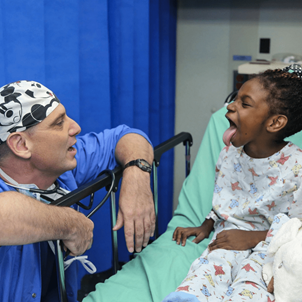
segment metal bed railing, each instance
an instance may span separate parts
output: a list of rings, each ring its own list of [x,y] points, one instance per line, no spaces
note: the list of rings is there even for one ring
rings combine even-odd
[[[118,269],[118,252],[117,231],[113,231],[112,229],[116,222],[116,205],[115,194],[118,189],[118,185],[123,173],[122,167],[116,167],[115,169],[103,171],[96,179],[84,185],[64,196],[52,203],[53,205],[62,206],[71,206],[75,204],[78,204],[86,209],[91,209],[95,192],[103,188],[106,188],[108,192],[105,197],[86,217],[90,217],[103,205],[110,195],[111,203],[111,220],[113,261],[113,267],[115,274]],[[157,225],[158,217],[158,184],[157,167],[159,166],[162,154],[181,143],[185,146],[186,176],[188,176],[190,172],[190,148],[193,144],[193,140],[191,134],[186,132],[183,132],[160,144],[154,148],[153,175],[153,191],[156,220],[155,238],[158,238],[158,229]],[[60,245],[57,242],[56,247],[56,260],[60,289],[60,297],[62,302],[67,302],[67,298],[65,286],[63,255]],[[90,194],[90,199],[89,206],[84,206],[79,202]]]

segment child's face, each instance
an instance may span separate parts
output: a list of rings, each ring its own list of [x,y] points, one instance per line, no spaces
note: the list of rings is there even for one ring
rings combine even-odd
[[[265,138],[267,133],[266,128],[266,122],[269,116],[269,106],[265,100],[267,96],[267,91],[263,88],[258,79],[252,79],[248,81],[241,87],[235,100],[227,106],[228,111],[226,117],[230,122],[231,126],[234,126],[234,132],[236,130],[231,139],[232,144],[236,147],[242,146],[249,147],[259,147]]]

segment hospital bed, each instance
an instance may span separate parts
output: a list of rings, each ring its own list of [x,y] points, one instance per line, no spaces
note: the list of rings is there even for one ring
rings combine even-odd
[[[186,275],[191,264],[204,250],[209,242],[210,238],[198,244],[193,243],[189,239],[184,247],[176,244],[172,239],[172,234],[177,226],[188,227],[201,225],[206,215],[210,212],[211,208],[212,195],[214,187],[215,167],[220,151],[223,147],[222,137],[223,131],[228,128],[228,123],[224,116],[227,111],[224,107],[212,116],[209,123],[190,174],[185,180],[179,198],[179,203],[173,217],[168,226],[167,231],[151,244],[145,248],[142,252],[137,254],[136,258],[124,265],[122,269],[103,283],[96,284],[96,290],[88,295],[83,301],[86,302],[94,302],[98,301],[107,302],[131,302],[159,302],[168,294],[176,289]]]
[[[90,302],[159,302],[179,285],[186,275],[191,264],[205,249],[211,238],[205,240],[198,244],[193,243],[188,239],[185,247],[176,244],[172,239],[172,234],[177,226],[187,227],[196,226],[200,226],[204,219],[211,209],[212,196],[214,187],[215,165],[221,150],[224,146],[222,139],[222,135],[229,125],[225,117],[226,108],[224,107],[212,115],[206,130],[196,158],[190,174],[185,180],[179,198],[179,203],[172,219],[169,224],[166,232],[148,246],[131,261],[124,265],[122,269],[113,276],[104,282],[96,285],[96,290],[90,293],[83,301]],[[287,139],[302,148],[302,134],[301,132]]]
[[[116,273],[120,267],[120,263],[118,257],[118,247],[117,232],[112,230],[113,227],[116,223],[116,203],[115,194],[118,190],[118,188],[123,171],[121,167],[117,166],[114,170],[105,170],[101,172],[96,179],[84,185],[55,201],[51,204],[58,206],[71,206],[76,204],[86,210],[90,211],[87,215],[88,219],[101,208],[110,196],[111,223],[113,267],[109,270],[102,273],[102,280],[106,274],[106,278],[113,273]],[[188,176],[190,172],[190,148],[193,144],[193,140],[190,133],[183,132],[167,140],[154,148],[154,157],[152,173],[152,182],[156,220],[158,220],[158,185],[157,168],[159,165],[163,154],[182,142],[185,147],[186,171],[186,176]],[[60,241],[54,241],[58,277],[60,288],[60,302],[67,302],[67,298],[65,284],[64,261],[69,254],[69,251],[63,252]],[[99,189],[107,188],[107,193],[103,199],[95,206],[94,201],[94,195]],[[81,302],[86,289],[84,290],[80,290],[78,298]],[[157,222],[156,225],[154,238],[158,238],[158,233]],[[86,198],[86,202],[82,204],[82,199]],[[98,273],[95,278],[92,281],[98,280]],[[90,196],[89,202],[87,205],[87,197]],[[83,284],[84,279],[83,277],[82,282]],[[90,277],[88,274],[86,277]],[[92,284],[92,289],[94,285]]]

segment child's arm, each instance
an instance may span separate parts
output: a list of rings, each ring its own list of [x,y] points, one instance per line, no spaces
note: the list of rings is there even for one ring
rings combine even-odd
[[[214,220],[212,219],[206,219],[200,227],[190,227],[186,228],[178,227],[175,230],[173,234],[172,240],[176,241],[177,244],[180,244],[182,241],[182,246],[185,246],[186,241],[188,237],[192,236],[196,236],[196,238],[191,242],[197,243],[201,242],[203,239],[208,238],[210,234],[213,229],[214,224]]]
[[[265,240],[268,231],[255,231],[233,230],[226,230],[217,234],[216,238],[209,246],[210,251],[217,249],[238,250],[245,250],[253,248],[260,242]]]

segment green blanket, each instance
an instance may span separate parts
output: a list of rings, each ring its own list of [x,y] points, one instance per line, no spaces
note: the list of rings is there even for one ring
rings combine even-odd
[[[101,283],[96,286],[96,290],[88,295],[83,301],[88,302],[159,302],[179,285],[186,275],[192,262],[203,253],[210,239],[205,240],[198,244],[192,243],[189,239],[185,247],[177,245],[172,239],[172,234],[177,226],[200,226],[204,219],[211,209],[211,205],[214,185],[215,169],[215,165],[221,150],[224,146],[222,140],[222,136],[225,130],[228,126],[228,122],[225,117],[226,109],[222,108],[211,117],[191,172],[184,182],[179,198],[179,204],[168,226],[167,231],[154,242],[146,248],[133,260],[123,266],[122,270],[108,280],[103,284]],[[289,139],[301,147],[302,137],[302,132]],[[159,197],[159,202],[163,202]]]

